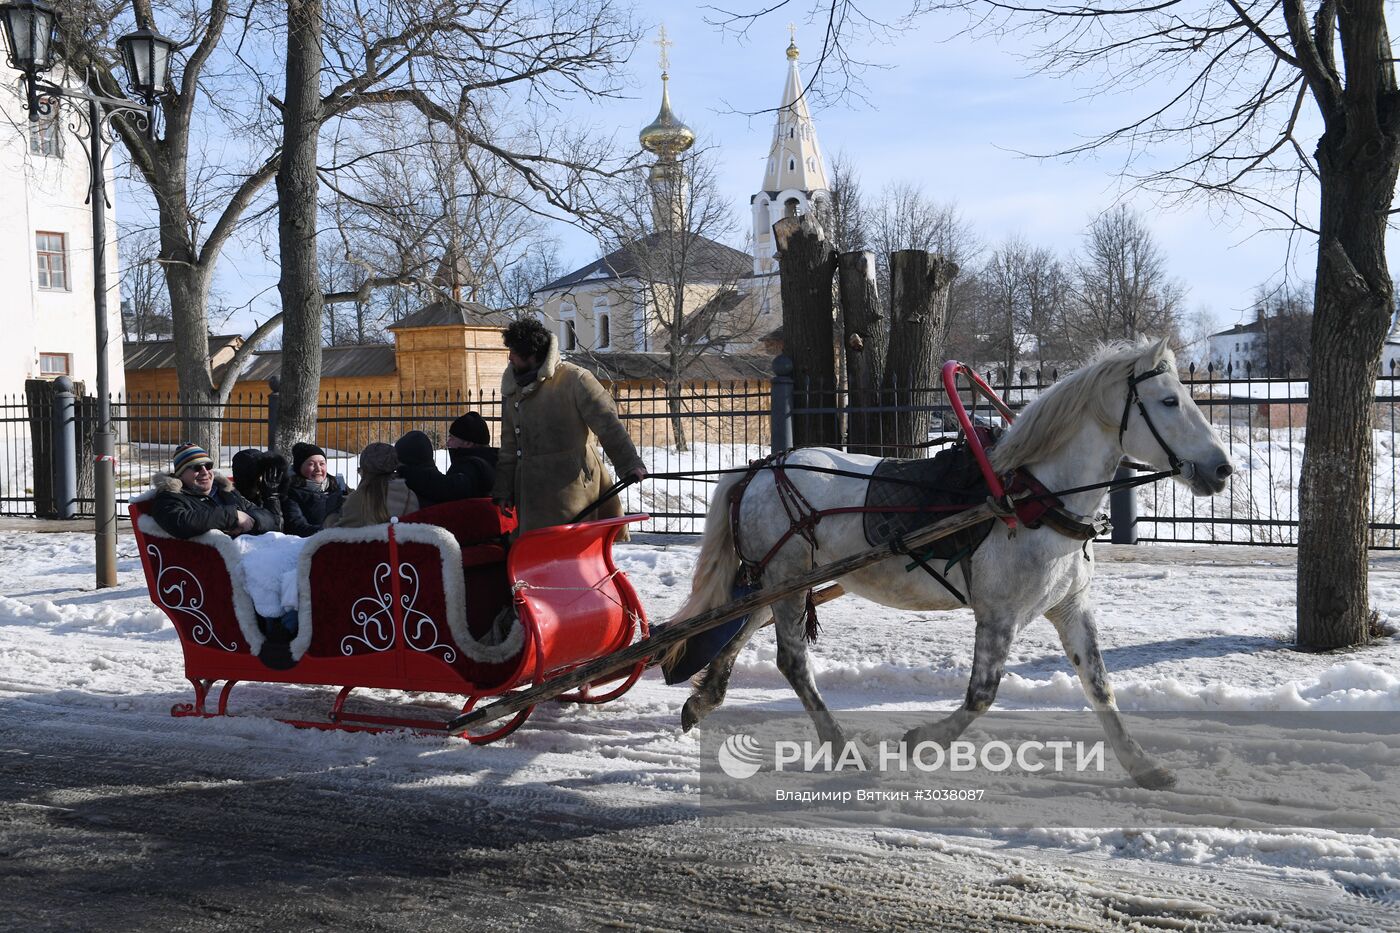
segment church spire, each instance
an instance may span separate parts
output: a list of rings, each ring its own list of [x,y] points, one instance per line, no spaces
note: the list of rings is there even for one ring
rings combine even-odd
[[[790,24],[791,39],[785,53],[789,64],[761,190],[751,198],[753,216],[754,270],[759,276],[777,271],[776,248],[771,227],[781,217],[806,213],[829,197],[829,186],[814,124],[805,98],[799,67],[800,53],[795,40],[796,27]]]
[[[763,189],[769,192],[795,190],[809,193],[829,188],[813,121],[805,98],[799,67],[800,53],[795,40],[795,27],[790,26],[793,34],[786,52],[789,66],[775,128],[775,133],[764,178]]]

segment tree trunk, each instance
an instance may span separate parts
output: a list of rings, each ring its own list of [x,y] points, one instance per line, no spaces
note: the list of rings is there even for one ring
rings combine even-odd
[[[885,421],[884,441],[888,445],[896,445],[895,456],[918,456],[928,439],[937,381],[945,342],[945,325],[951,286],[960,269],[956,264],[922,250],[899,250],[891,254],[891,314],[888,355],[884,375],[885,401],[898,407]]]
[[[796,407],[826,409],[830,412],[795,416],[793,420],[793,446],[836,446],[840,440],[835,405],[834,315],[832,285],[836,259],[816,218],[809,212],[797,218],[783,218],[774,225],[780,271],[784,352],[794,363]]]
[[[1370,617],[1367,556],[1370,486],[1374,456],[1371,414],[1380,358],[1394,308],[1394,291],[1384,251],[1386,224],[1397,178],[1397,140],[1352,114],[1350,120],[1334,120],[1317,146],[1321,189],[1321,217],[1312,336],[1311,386],[1300,488],[1297,637],[1300,648],[1327,649],[1363,643],[1369,638]]]
[[[195,264],[192,256],[183,256],[163,245],[163,252],[180,258],[165,264],[166,284],[171,303],[173,336],[181,410],[181,440],[195,443],[210,452],[218,464],[221,439],[218,419],[222,413],[212,381],[209,352],[208,296],[209,278],[205,269]],[[163,243],[166,221],[162,219]]]
[[[274,448],[287,452],[296,441],[314,440],[321,369],[321,328],[324,303],[317,265],[317,147],[321,115],[320,89],[322,16],[321,0],[288,0],[287,68],[282,157],[276,177],[279,213],[280,293],[283,308],[281,405]]]
[[[679,452],[685,452],[689,450],[688,439],[683,416],[684,412],[682,401],[682,384],[679,378],[674,377],[666,382],[666,386],[668,411],[670,415],[671,427],[675,449]]]
[[[838,277],[844,336],[845,360],[848,388],[847,425],[847,448],[849,452],[880,455],[880,395],[889,336],[888,319],[881,311],[875,274],[875,255],[868,251],[843,252],[838,259]]]

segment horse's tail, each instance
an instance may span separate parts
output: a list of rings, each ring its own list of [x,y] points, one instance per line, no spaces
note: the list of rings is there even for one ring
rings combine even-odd
[[[682,606],[668,621],[673,623],[718,607],[732,599],[733,585],[739,568],[740,560],[734,540],[730,517],[730,498],[733,487],[742,480],[742,474],[731,474],[723,478],[717,485],[708,510],[701,546],[692,577],[691,592]],[[681,657],[687,644],[683,641],[668,649],[662,660],[663,666],[669,667]]]

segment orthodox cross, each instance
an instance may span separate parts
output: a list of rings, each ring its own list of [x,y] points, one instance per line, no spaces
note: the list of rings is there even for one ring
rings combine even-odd
[[[660,48],[659,64],[663,74],[667,73],[669,69],[669,61],[668,48],[675,43],[667,39],[666,27],[662,24],[659,28],[659,33],[658,38],[653,42]]]

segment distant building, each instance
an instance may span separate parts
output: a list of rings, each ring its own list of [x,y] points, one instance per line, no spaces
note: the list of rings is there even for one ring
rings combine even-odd
[[[1261,319],[1245,324],[1238,324],[1226,330],[1210,335],[1208,339],[1208,362],[1214,365],[1216,369],[1243,369],[1247,361],[1253,366],[1257,358],[1257,351],[1262,349],[1265,321]]]
[[[0,320],[5,338],[0,344],[0,392],[22,392],[25,379],[69,376],[95,391],[97,350],[93,289],[91,208],[87,203],[90,178],[84,143],[66,130],[70,115],[62,104],[33,124],[23,106],[22,77],[12,72],[0,85],[0,200],[5,207],[0,220],[0,278],[7,290]],[[110,211],[106,234],[108,360],[111,391],[123,391],[122,341],[115,211]],[[113,194],[111,163],[106,167],[108,198]]]

